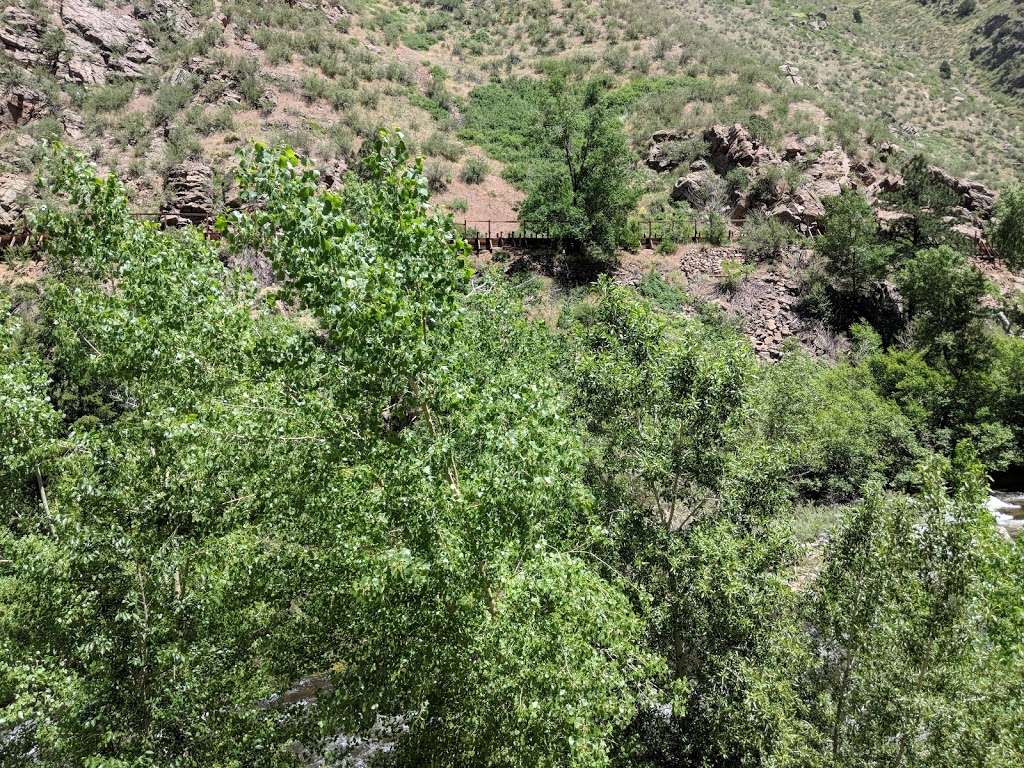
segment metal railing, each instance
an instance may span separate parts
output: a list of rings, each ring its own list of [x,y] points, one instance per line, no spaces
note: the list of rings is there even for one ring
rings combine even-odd
[[[560,238],[541,225],[533,226],[520,220],[463,220],[455,222],[468,242],[477,250],[488,250],[499,246],[538,247],[557,244]],[[630,222],[640,242],[654,246],[667,238],[680,242],[698,242],[707,240],[710,227],[710,217],[696,217],[682,222],[677,219],[634,219]],[[735,232],[742,224],[742,220],[723,218],[726,239],[731,242]]]

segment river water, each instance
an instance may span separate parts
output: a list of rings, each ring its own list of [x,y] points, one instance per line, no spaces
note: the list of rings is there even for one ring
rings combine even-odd
[[[993,490],[987,504],[988,508],[996,518],[997,523],[1015,538],[1019,537],[1024,529],[1024,491],[1005,491]]]

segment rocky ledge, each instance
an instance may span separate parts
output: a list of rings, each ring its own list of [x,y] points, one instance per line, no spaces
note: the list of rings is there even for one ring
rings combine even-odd
[[[698,209],[712,208],[734,220],[742,220],[754,213],[778,219],[809,235],[816,232],[825,213],[824,201],[848,188],[858,189],[877,209],[883,222],[888,213],[881,204],[884,194],[902,189],[905,182],[901,175],[890,170],[887,162],[899,149],[887,142],[877,146],[875,156],[869,160],[852,158],[841,146],[828,144],[819,137],[787,136],[778,150],[758,140],[744,125],[738,123],[732,126],[716,125],[704,131],[701,137],[707,148],[706,157],[693,161],[676,183],[671,194],[673,200],[686,202]],[[955,177],[944,170],[933,166],[927,169],[932,180],[945,187],[959,200],[954,224],[973,237],[980,237],[985,222],[991,217],[996,195],[984,185]],[[646,161],[650,169],[663,173],[679,168],[675,147],[695,137],[679,132],[664,129],[651,136]],[[723,180],[736,168],[745,169],[748,181],[745,189],[729,190]]]

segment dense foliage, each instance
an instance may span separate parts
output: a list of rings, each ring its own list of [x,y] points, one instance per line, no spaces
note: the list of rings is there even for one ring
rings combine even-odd
[[[409,766],[1015,766],[1024,758],[1018,723],[1024,714],[1024,572],[1019,547],[1001,540],[982,505],[985,483],[972,441],[987,460],[1001,435],[1020,436],[1021,346],[991,338],[984,376],[957,376],[945,345],[888,351],[864,328],[852,359],[829,368],[795,352],[770,369],[758,366],[746,342],[724,324],[685,316],[606,279],[563,313],[556,330],[527,318],[522,291],[498,275],[472,275],[458,230],[429,204],[422,168],[407,158],[401,136],[382,134],[338,192],[323,191],[311,169],[290,150],[257,147],[241,158],[241,208],[219,222],[220,243],[186,230],[167,232],[130,217],[123,187],[68,151],[57,152],[47,182],[55,201],[35,217],[49,270],[36,289],[4,297],[0,375],[0,751],[5,766],[280,766],[339,759],[356,736],[371,736],[381,760]],[[795,532],[807,501],[852,501],[824,553],[819,577],[808,576]],[[968,296],[976,287],[961,263],[940,248],[904,265],[905,287],[939,278]],[[923,296],[915,300],[914,331],[924,340],[964,330]],[[276,280],[260,285],[245,267],[266,259]],[[985,403],[989,416],[961,412],[968,402]]]
[[[997,322],[996,293],[970,255],[971,247],[941,216],[952,204],[948,191],[936,185],[919,157],[907,164],[908,184],[894,201],[901,206],[902,217],[896,226],[882,232],[868,203],[853,190],[827,202],[823,233],[815,242],[822,264],[808,282],[807,305],[837,328],[852,330],[868,385],[886,400],[899,406],[923,445],[949,455],[958,440],[969,439],[990,471],[1018,465],[1024,456],[1018,386],[1009,372],[1019,370],[1024,340],[1004,333]],[[1018,193],[1012,190],[1001,198],[995,231],[1001,233],[996,246],[1009,257],[1016,232],[1024,218],[1016,203]]]
[[[619,118],[605,99],[606,84],[598,79],[576,85],[563,76],[553,76],[546,82],[534,144],[540,151],[539,167],[531,177],[527,195],[520,206],[519,214],[524,226],[531,230],[552,233],[573,256],[610,260],[618,248],[628,242],[630,217],[640,196],[631,155]]]

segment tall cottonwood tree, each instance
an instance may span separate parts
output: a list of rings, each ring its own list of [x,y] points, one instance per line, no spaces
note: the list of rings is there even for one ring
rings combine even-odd
[[[610,261],[617,249],[628,242],[629,216],[633,213],[640,194],[631,155],[619,116],[605,100],[606,84],[598,79],[578,83],[563,74],[554,74],[547,79],[540,107],[540,118],[532,139],[540,150],[543,161],[530,179],[528,193],[520,208],[520,219],[527,228],[552,233],[575,258],[592,257],[600,261]]]

